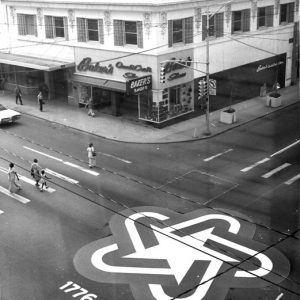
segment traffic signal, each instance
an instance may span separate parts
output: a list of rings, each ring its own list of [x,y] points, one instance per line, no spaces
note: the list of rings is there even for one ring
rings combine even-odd
[[[160,67],[160,83],[165,83],[165,66],[161,64]]]
[[[200,99],[206,96],[207,96],[208,91],[207,88],[207,84],[206,80],[202,79],[203,80],[199,80],[198,85],[198,99]]]

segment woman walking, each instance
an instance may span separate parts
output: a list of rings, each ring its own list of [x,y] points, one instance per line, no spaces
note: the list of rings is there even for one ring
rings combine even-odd
[[[44,104],[42,92],[40,90],[37,97],[40,109],[40,111],[43,111],[43,104]]]
[[[89,163],[89,167],[92,168],[96,166],[96,153],[94,147],[92,143],[90,143],[88,148],[87,149]]]
[[[21,186],[15,181],[20,179],[16,171],[15,170],[14,165],[15,164],[11,163],[9,165],[8,175],[9,183],[9,187],[8,189],[11,194],[12,192],[12,187],[17,188],[17,190],[20,190],[21,188]]]
[[[35,158],[31,166],[31,175],[34,179],[36,182],[35,186],[39,187],[39,182],[41,177],[40,174],[40,169],[41,169],[39,165],[38,164],[38,160],[36,159]]]

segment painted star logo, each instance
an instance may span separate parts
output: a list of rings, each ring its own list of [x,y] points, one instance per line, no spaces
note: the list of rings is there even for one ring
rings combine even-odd
[[[79,250],[74,259],[74,264],[77,271],[84,276],[94,281],[110,283],[125,283],[129,284],[135,299],[152,300],[167,300],[177,298],[189,300],[210,299],[225,299],[230,288],[249,287],[258,288],[282,282],[289,275],[289,262],[281,253],[274,248],[252,240],[255,233],[255,225],[247,221],[247,217],[235,213],[231,211],[217,212],[210,209],[202,209],[185,214],[179,214],[164,208],[154,207],[140,207],[126,210],[112,217],[110,224],[112,236],[90,243]]]

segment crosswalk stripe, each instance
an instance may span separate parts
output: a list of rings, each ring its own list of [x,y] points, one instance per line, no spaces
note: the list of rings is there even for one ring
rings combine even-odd
[[[262,160],[257,162],[254,164],[245,168],[240,170],[242,172],[246,172],[261,164],[263,164],[265,162],[271,160],[268,158],[266,158]]]
[[[286,185],[289,185],[293,183],[297,180],[300,179],[300,173],[295,176],[284,182]]]
[[[28,203],[29,201],[30,203],[30,200],[24,197],[14,193],[11,193],[6,189],[1,186],[0,187],[0,192],[2,192],[2,193],[7,195],[7,196],[11,197],[20,202],[24,204]]]
[[[63,180],[69,182],[73,184],[77,184],[80,182],[76,180],[68,177],[57,172],[49,169],[47,168],[45,169],[46,173],[47,173]]]
[[[19,179],[29,184],[34,185],[36,184],[36,181],[33,180],[24,176],[17,174],[19,175]],[[47,189],[43,188],[43,190],[47,191],[48,193],[52,193],[56,191],[56,190],[50,187]],[[8,172],[5,168],[1,167],[0,166],[0,171],[7,174]]]
[[[62,162],[67,165],[78,169],[85,172],[95,176],[98,176],[99,174],[100,173],[87,169],[72,163],[68,162]]]
[[[276,173],[286,168],[292,164],[286,163],[285,163],[280,166],[261,176],[261,177],[265,178],[269,178],[270,177]]]
[[[58,161],[62,162],[62,159],[57,158],[53,156],[47,154],[34,149],[30,148],[26,146],[23,146],[23,148],[24,148],[31,151],[47,157]]]
[[[1,210],[0,209],[0,214],[3,214],[5,212]]]

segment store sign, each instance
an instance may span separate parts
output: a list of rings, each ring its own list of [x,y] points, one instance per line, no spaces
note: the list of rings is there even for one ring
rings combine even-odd
[[[126,82],[126,92],[132,95],[137,95],[146,91],[151,90],[152,86],[152,77],[151,75],[147,75],[147,76],[137,78],[130,80]]]
[[[256,72],[258,72],[268,69],[276,67],[279,65],[284,64],[284,62],[282,61],[277,61],[279,62],[275,62],[271,64],[259,65],[257,68]]]
[[[150,67],[144,67],[141,65],[135,65],[131,64],[129,65],[125,65],[123,62],[119,61],[118,61],[115,66],[118,68],[132,71],[141,72],[147,72],[152,73],[152,68]]]
[[[174,57],[172,58],[164,64],[165,73],[167,74],[169,73],[173,73],[166,77],[167,81],[172,81],[179,78],[185,77],[188,74],[185,72],[178,72],[179,71],[177,70],[181,70],[191,66],[191,62],[192,60],[190,56],[188,56],[186,60],[181,59],[177,59]],[[177,72],[173,72],[176,71],[178,71]]]
[[[112,64],[110,64],[107,66],[102,66],[101,67],[100,62],[92,63],[92,59],[89,57],[85,57],[87,58],[83,58],[81,62],[79,63],[77,67],[78,71],[89,71],[102,73],[111,74],[113,73],[113,68]]]

